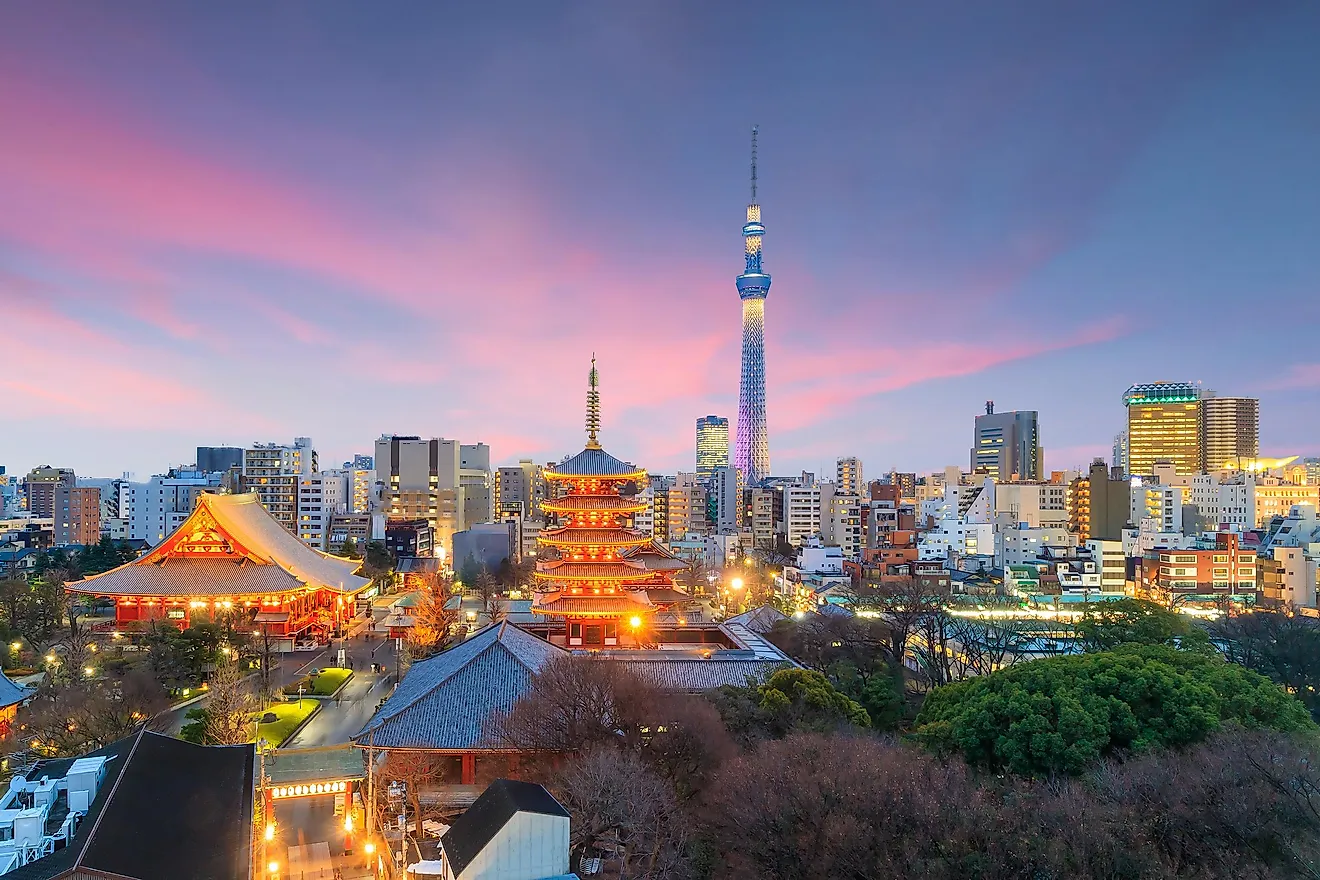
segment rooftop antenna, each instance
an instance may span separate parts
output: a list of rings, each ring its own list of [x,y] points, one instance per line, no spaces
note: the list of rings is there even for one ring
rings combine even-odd
[[[756,204],[757,200],[757,141],[759,125],[754,125],[752,129],[751,154],[751,204]]]

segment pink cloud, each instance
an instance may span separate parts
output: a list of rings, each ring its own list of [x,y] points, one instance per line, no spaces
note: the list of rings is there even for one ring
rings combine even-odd
[[[207,388],[182,378],[184,364],[159,357],[143,357],[145,352],[52,309],[40,299],[41,287],[8,274],[0,277],[0,308],[16,330],[5,339],[10,366],[0,383],[9,393],[11,411],[17,418],[47,420],[50,425],[64,419],[86,427],[144,430],[192,427],[269,429],[271,421],[263,416],[243,410],[215,397]],[[145,360],[151,368],[134,366]]]
[[[1112,319],[1057,338],[1044,335],[1002,344],[993,339],[974,343],[913,340],[906,348],[865,348],[828,345],[811,352],[784,350],[771,353],[780,370],[788,369],[789,380],[779,382],[771,407],[771,418],[776,429],[790,429],[807,425],[837,413],[860,399],[930,381],[970,375],[1004,364],[1067,349],[1109,341],[1123,334],[1124,322]]]
[[[1303,363],[1292,365],[1284,374],[1259,386],[1267,390],[1292,390],[1320,388],[1320,363]]]
[[[206,351],[221,353],[220,375],[239,354],[255,366],[286,371],[291,355],[284,345],[255,350],[237,343],[256,327],[299,344],[298,367],[308,376],[366,379],[407,393],[407,409],[369,409],[350,426],[332,409],[317,415],[328,430],[359,435],[359,446],[381,431],[425,432],[491,442],[496,459],[557,458],[578,444],[587,360],[598,354],[604,382],[606,431],[636,448],[616,451],[654,469],[687,459],[693,418],[713,410],[733,414],[738,380],[738,305],[730,279],[733,268],[670,254],[656,271],[638,271],[635,255],[615,253],[578,232],[559,202],[505,157],[466,143],[438,159],[410,186],[406,228],[287,175],[275,176],[223,160],[95,97],[37,83],[20,75],[0,79],[0,118],[13,119],[0,154],[0,185],[17,209],[0,212],[0,235],[99,282],[85,291],[50,288],[49,301],[126,313],[165,337],[133,345],[74,321],[63,326],[79,343],[48,383],[58,389],[119,385],[139,404],[122,414],[105,395],[77,392],[73,401],[44,399],[32,380],[12,389],[43,414],[71,410],[109,424],[191,424],[258,433],[315,431],[225,405],[205,390],[201,361]],[[851,343],[849,333],[810,338],[805,317],[821,286],[805,274],[770,325],[772,429],[786,430],[838,415],[863,398],[932,380],[968,375],[1016,360],[1115,338],[1122,326],[1113,323],[1007,345],[933,338],[886,349]],[[310,278],[298,303],[227,278],[203,286],[180,265],[195,257],[220,264],[243,261]],[[986,272],[985,285],[1011,284],[1052,253],[1052,243],[1029,242],[1007,270]],[[190,302],[217,293],[244,319],[204,327],[190,312]],[[381,336],[359,335],[353,309],[391,315],[398,327]],[[853,327],[881,326],[887,311],[879,300],[848,315]],[[54,307],[26,315],[34,326],[53,327],[62,317]],[[232,399],[253,400],[241,387]],[[321,281],[341,292],[326,295]]]

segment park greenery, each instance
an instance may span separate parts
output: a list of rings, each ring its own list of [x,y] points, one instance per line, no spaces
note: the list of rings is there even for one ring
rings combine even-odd
[[[1077,623],[1073,652],[1035,660],[1035,630],[969,620],[900,587],[884,599],[896,613],[870,617],[826,613],[782,620],[766,635],[798,663],[764,679],[695,696],[662,692],[619,665],[576,655],[553,660],[533,677],[528,694],[491,724],[491,736],[549,786],[572,813],[570,869],[590,857],[604,858],[606,873],[637,878],[821,878],[878,876],[1084,878],[1315,878],[1320,864],[1320,736],[1311,715],[1319,654],[1315,621],[1262,610],[1208,623],[1135,599],[1093,609]],[[415,755],[411,772],[424,774],[425,756]]]
[[[960,753],[969,763],[995,771],[1009,771],[1024,776],[1079,775],[1100,758],[1196,744],[1228,724],[1293,732],[1314,728],[1305,707],[1263,676],[1214,656],[1163,646],[1122,645],[1111,651],[1044,659],[938,688],[927,697],[912,733],[915,740],[938,754]]]

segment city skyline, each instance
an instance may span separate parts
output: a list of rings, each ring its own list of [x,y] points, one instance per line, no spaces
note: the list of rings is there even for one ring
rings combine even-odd
[[[736,411],[740,342],[729,283],[736,211],[745,199],[746,128],[762,125],[764,201],[772,205],[777,302],[766,335],[774,474],[793,474],[857,454],[876,475],[893,466],[919,473],[962,461],[982,401],[1039,413],[1049,470],[1104,457],[1126,420],[1121,393],[1133,383],[1194,379],[1226,396],[1260,397],[1261,455],[1319,455],[1320,359],[1308,353],[1307,328],[1320,319],[1320,206],[1314,202],[1320,137],[1305,85],[1320,76],[1310,41],[1320,24],[1315,5],[1167,4],[1078,12],[1031,4],[992,19],[889,6],[837,19],[769,3],[755,26],[766,51],[757,88],[746,90],[742,58],[722,44],[745,20],[730,9],[604,10],[593,16],[531,8],[521,17],[405,6],[388,22],[346,4],[307,13],[145,5],[0,11],[0,113],[14,121],[0,150],[0,286],[7,430],[0,460],[13,474],[46,463],[97,476],[156,473],[202,446],[313,437],[325,462],[349,460],[385,432],[488,442],[494,463],[559,460],[579,445],[578,375],[584,357],[600,352],[610,448],[658,473],[690,468],[694,418]],[[647,64],[623,48],[646,39]]]

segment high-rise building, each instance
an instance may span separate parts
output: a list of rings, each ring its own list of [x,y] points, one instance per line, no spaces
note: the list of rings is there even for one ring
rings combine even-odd
[[[381,511],[390,519],[410,520],[424,519],[433,524],[436,544],[446,552],[452,551],[452,534],[464,528],[464,506],[461,479],[461,445],[458,441],[439,438],[424,439],[416,436],[385,435],[376,441],[375,453],[376,479],[381,491]]]
[[[45,518],[54,518],[55,494],[58,488],[68,488],[76,485],[76,477],[73,470],[65,468],[56,468],[46,465],[33,468],[23,480],[22,490],[27,502],[27,509],[34,517]]]
[[[293,534],[298,534],[299,480],[318,471],[318,460],[309,437],[296,437],[292,445],[270,444],[257,444],[243,450],[242,471],[241,476],[243,490],[257,493],[260,502],[276,521]]]
[[[152,476],[146,483],[123,482],[119,487],[118,517],[126,522],[126,537],[148,541],[152,545],[158,544],[179,527],[194,510],[199,495],[221,491],[221,476],[215,473],[207,474],[195,471],[172,471],[168,474]]]
[[[985,414],[976,416],[973,445],[971,452],[971,469],[973,473],[983,473],[997,480],[1039,481],[1043,475],[1043,457],[1039,442],[1037,411],[1016,411],[995,413],[993,401],[987,401]]]
[[[696,473],[700,479],[709,479],[717,468],[729,466],[729,422],[727,418],[711,415],[696,419]]]
[[[485,443],[460,444],[460,485],[463,491],[464,515],[464,527],[469,528],[475,524],[492,522],[494,518],[493,489],[493,478],[490,465],[490,447]]]
[[[762,242],[765,229],[761,221],[761,209],[757,201],[756,127],[752,134],[751,197],[743,230],[745,245],[745,272],[737,277],[736,283],[742,305],[742,354],[734,465],[741,474],[745,485],[755,485],[770,474],[766,410],[766,372],[764,342],[765,301],[771,284],[771,276],[762,270]]]
[[[681,473],[676,476],[673,486],[668,489],[668,541],[680,541],[688,535],[697,535],[706,534],[709,530],[706,489],[697,480],[695,474],[685,474]]]
[[[726,464],[715,469],[711,479],[711,496],[715,504],[715,514],[713,518],[716,534],[733,534],[738,531],[741,497],[736,470]]]
[[[862,499],[857,493],[848,491],[842,483],[832,483],[827,481],[819,484],[821,501],[820,524],[820,534],[826,546],[839,546],[845,559],[858,559],[863,546]]]
[[[836,466],[836,480],[840,493],[855,495],[860,497],[867,493],[866,484],[864,479],[862,459],[855,457],[845,457],[837,459]]]
[[[241,467],[243,462],[243,449],[238,447],[222,447],[200,446],[196,448],[196,470],[203,473],[222,472],[237,467]]]
[[[821,485],[811,473],[804,472],[799,479],[784,488],[783,530],[787,541],[795,547],[800,547],[808,537],[821,535]]]
[[[1203,460],[1202,425],[1202,403],[1200,391],[1195,384],[1158,382],[1131,386],[1123,396],[1128,415],[1128,475],[1144,476],[1151,474],[1157,460],[1167,460],[1174,465],[1176,473],[1186,475],[1200,472]]]
[[[1254,460],[1259,452],[1259,400],[1253,398],[1205,396],[1201,401],[1201,421],[1203,452],[1201,470],[1207,472],[1238,468],[1243,460]]]
[[[1111,465],[1125,475],[1130,475],[1128,443],[1128,434],[1126,430],[1115,435],[1112,448]]]
[[[1079,541],[1098,540],[1121,541],[1131,513],[1130,483],[1122,474],[1111,470],[1100,457],[1092,462],[1087,475],[1076,479],[1071,483],[1068,501],[1068,529],[1078,536]]]
[[[60,485],[55,489],[53,503],[55,544],[91,546],[100,540],[100,489],[93,486],[81,487]]]

